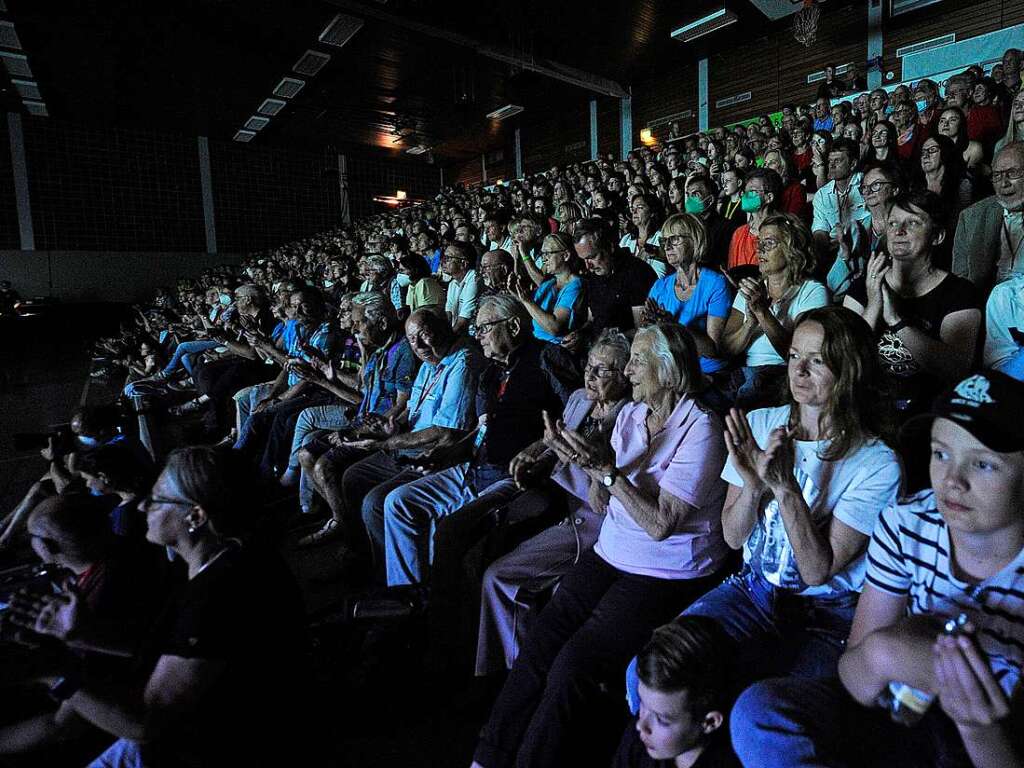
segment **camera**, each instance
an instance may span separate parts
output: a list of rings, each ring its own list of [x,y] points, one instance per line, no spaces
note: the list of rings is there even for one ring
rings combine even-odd
[[[0,571],[0,612],[6,611],[9,607],[11,597],[18,592],[26,590],[34,594],[43,595],[60,593],[63,581],[72,573],[61,566],[51,563],[38,563],[20,566]]]
[[[74,438],[69,425],[65,425],[52,432],[34,433],[14,433],[13,438],[15,452],[37,451],[47,448],[51,439],[55,442],[56,454],[66,454],[74,450]]]

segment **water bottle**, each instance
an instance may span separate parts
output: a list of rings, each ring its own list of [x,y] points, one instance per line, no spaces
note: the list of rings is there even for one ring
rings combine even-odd
[[[887,709],[893,721],[907,727],[915,726],[924,716],[936,698],[934,694],[925,692],[899,681],[892,681],[879,697],[881,705]],[[959,615],[946,621],[943,627],[943,633],[948,636],[955,636],[963,633],[965,627],[968,623],[968,616],[961,612]]]

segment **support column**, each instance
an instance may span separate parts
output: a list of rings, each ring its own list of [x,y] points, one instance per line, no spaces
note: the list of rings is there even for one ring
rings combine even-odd
[[[208,254],[217,254],[217,247],[212,179],[208,140],[206,136],[198,136],[198,152],[201,188],[205,227],[206,249]]]
[[[482,153],[480,158],[481,162],[482,176],[482,183],[485,185],[488,179],[487,173],[486,158],[486,154]]]
[[[702,132],[708,130],[709,126],[709,89],[708,66],[708,59],[704,58],[698,61],[698,130]]]
[[[16,113],[8,113],[8,119],[14,187],[19,224],[21,250],[30,251],[35,251],[34,232],[30,201],[26,153],[24,143],[21,115]]]
[[[523,178],[522,148],[521,145],[521,129],[517,126],[514,130],[514,151],[515,173],[517,179]]]
[[[868,9],[868,33],[867,58],[869,62],[876,58],[881,58],[883,54],[883,33],[882,29],[883,13],[883,5],[882,0],[869,0]],[[867,71],[867,84],[869,89],[875,89],[881,87],[883,83],[883,72],[879,69]]]
[[[597,159],[598,155],[598,138],[597,115],[597,99],[592,97],[589,102],[590,147],[590,158],[592,161]]]
[[[621,159],[625,160],[633,146],[632,129],[632,117],[631,96],[627,96],[620,99],[621,148]]]
[[[350,198],[347,174],[347,157],[343,154],[337,155],[339,181],[340,203],[340,213],[343,224],[347,226],[351,224],[351,219]],[[443,185],[443,174],[442,176],[442,187]]]

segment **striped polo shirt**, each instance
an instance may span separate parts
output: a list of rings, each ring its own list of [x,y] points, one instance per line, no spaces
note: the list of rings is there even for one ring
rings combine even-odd
[[[949,557],[951,549],[948,528],[937,507],[934,492],[929,489],[907,498],[882,513],[868,549],[866,580],[871,586],[891,594],[908,597],[908,615],[930,614],[948,618],[965,612],[977,629],[976,638],[988,657],[993,673],[1007,694],[1011,695],[1019,680],[1024,662],[1024,550],[995,575],[979,583],[967,583],[953,575]]]

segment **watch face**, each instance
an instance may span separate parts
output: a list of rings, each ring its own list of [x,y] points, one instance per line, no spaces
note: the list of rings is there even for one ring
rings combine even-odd
[[[603,478],[603,484],[607,487],[611,487],[614,483],[615,479],[613,475],[605,475]]]

